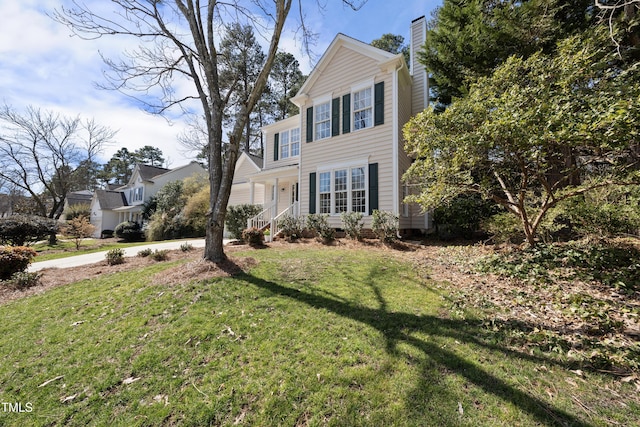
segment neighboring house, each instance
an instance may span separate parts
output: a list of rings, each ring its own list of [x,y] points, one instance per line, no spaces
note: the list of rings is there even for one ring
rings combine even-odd
[[[169,182],[181,180],[197,174],[207,175],[206,170],[199,164],[194,161],[186,165],[173,169],[169,169],[145,165],[136,165],[129,182],[125,185],[113,190],[96,190],[91,201],[91,222],[96,228],[94,237],[100,237],[104,230],[114,230],[119,223],[127,221],[141,222],[142,205],[152,197]]]
[[[244,203],[259,203],[258,188],[263,187],[264,212],[252,220],[251,224],[259,227],[276,226],[278,217],[286,214],[305,215],[311,213],[328,214],[330,224],[335,228],[342,228],[340,213],[350,211],[363,213],[365,228],[371,228],[372,212],[377,209],[399,215],[399,229],[406,232],[413,230],[425,231],[431,228],[429,216],[422,213],[419,207],[402,203],[409,193],[401,178],[413,160],[404,152],[402,128],[411,116],[425,109],[428,102],[428,80],[425,68],[417,62],[416,53],[426,39],[426,19],[422,16],[411,24],[411,65],[407,65],[402,54],[395,55],[341,34],[336,36],[292,102],[299,107],[301,114],[264,127],[265,152],[264,165],[260,171],[247,176],[251,190],[248,200],[244,194]],[[238,203],[242,197],[234,195],[235,187],[232,191],[232,199]]]
[[[7,194],[0,194],[0,218],[8,217],[12,215],[14,211],[14,198],[15,196]]]
[[[85,205],[88,207],[90,206],[93,196],[93,192],[89,190],[80,190],[82,191],[71,192],[67,194],[63,208],[63,212],[60,218],[60,222],[66,220],[66,212],[72,207]]]

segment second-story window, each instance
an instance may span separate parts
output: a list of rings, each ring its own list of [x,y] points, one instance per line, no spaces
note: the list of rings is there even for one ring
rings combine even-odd
[[[317,140],[327,138],[331,136],[331,102],[327,102],[322,104],[315,106],[315,139]]]
[[[297,156],[299,156],[300,152],[300,130],[299,128],[295,128],[290,131],[290,154],[292,157]]]
[[[285,131],[280,133],[280,159],[284,159],[289,157],[289,147],[290,149],[289,143],[290,145],[289,136],[289,131]]]
[[[363,129],[372,126],[372,91],[370,87],[353,93],[353,121],[355,130]]]

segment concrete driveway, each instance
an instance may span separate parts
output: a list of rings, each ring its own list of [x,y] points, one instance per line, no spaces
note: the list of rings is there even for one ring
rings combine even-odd
[[[104,261],[107,250],[99,252],[68,257],[54,260],[38,262],[33,263],[29,266],[28,271],[33,272],[48,268],[66,268],[80,266]],[[192,239],[176,241],[143,244],[138,246],[123,248],[125,257],[137,256],[138,252],[146,248],[154,250],[168,250],[179,249],[182,244],[187,243],[191,244],[195,248],[203,248],[205,245],[205,239]],[[225,245],[232,240],[224,240]]]

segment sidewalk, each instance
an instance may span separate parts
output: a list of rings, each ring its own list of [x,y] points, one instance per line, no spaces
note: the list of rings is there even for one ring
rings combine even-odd
[[[48,268],[66,268],[80,266],[100,262],[105,260],[105,256],[108,251],[99,252],[46,261],[32,263],[27,270],[33,272]],[[194,239],[190,240],[184,240],[168,242],[150,243],[132,247],[122,248],[126,257],[136,256],[139,251],[148,248],[154,250],[168,250],[179,249],[182,244],[187,243],[191,244],[195,248],[203,248],[205,245],[205,239]],[[226,239],[224,241],[225,245],[231,241]]]

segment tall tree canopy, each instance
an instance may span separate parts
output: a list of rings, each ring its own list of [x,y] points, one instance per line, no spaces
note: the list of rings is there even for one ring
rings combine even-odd
[[[526,58],[537,51],[552,52],[557,42],[571,34],[588,27],[595,19],[593,0],[444,0],[443,4],[435,13],[428,26],[426,41],[418,56],[431,75],[430,86],[434,98],[439,108],[449,104],[453,98],[466,94],[471,83],[479,77],[488,76],[499,65],[512,55],[518,55]]]
[[[509,57],[492,75],[478,79],[471,87],[467,96],[456,100],[442,113],[428,110],[416,116],[403,128],[408,150],[417,159],[404,177],[421,190],[412,199],[426,208],[441,205],[460,194],[477,193],[499,204],[519,218],[528,242],[535,245],[537,229],[547,212],[561,201],[606,185],[640,182],[638,172],[640,134],[637,124],[640,119],[640,72],[638,64],[628,67],[621,63],[608,42],[606,31],[600,29],[571,37],[560,43],[556,53],[548,54],[537,52],[526,59],[516,56]]]
[[[385,33],[378,39],[374,39],[370,44],[373,46],[391,53],[396,54],[403,53],[406,63],[409,64],[410,59],[410,55],[409,46],[405,44],[404,37],[400,35],[396,35],[389,33]]]
[[[154,99],[142,99],[150,110],[157,113],[165,112],[173,106],[179,106],[203,118],[207,139],[207,150],[210,187],[210,205],[204,259],[216,262],[224,261],[223,235],[226,212],[235,168],[248,118],[261,98],[278,49],[281,34],[292,5],[292,0],[238,0],[231,2],[188,0],[121,0],[111,3],[117,18],[74,0],[73,7],[60,9],[54,16],[82,37],[129,36],[141,43],[137,50],[128,53],[122,61],[106,60],[112,71],[111,78],[114,88],[143,96],[156,95]],[[233,99],[238,94],[239,85],[225,86],[221,81],[223,66],[219,36],[221,28],[229,28],[235,23],[254,26],[269,43],[263,67],[250,84],[250,91],[239,106]],[[229,124],[230,131],[225,135],[223,126],[225,117],[235,117],[235,122]],[[356,8],[367,0],[342,0],[342,2]],[[302,1],[298,1],[299,16],[304,16]]]
[[[302,86],[306,78],[300,70],[299,63],[293,54],[281,51],[277,53],[276,58],[270,76],[269,85],[273,108],[273,119],[276,121],[298,114],[298,109],[290,100]]]

